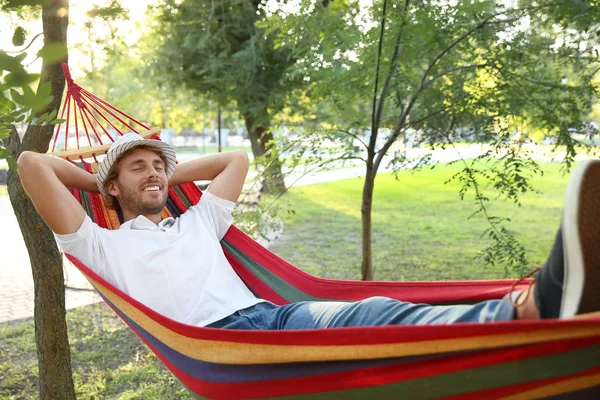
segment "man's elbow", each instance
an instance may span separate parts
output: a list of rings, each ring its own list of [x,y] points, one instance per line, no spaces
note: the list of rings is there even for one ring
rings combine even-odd
[[[244,150],[235,150],[236,156],[240,161],[241,162],[245,164],[249,164],[249,160],[248,153]]]
[[[17,160],[17,171],[20,175],[27,171],[29,168],[30,170],[31,164],[35,162],[34,161],[36,153],[29,151],[25,151],[20,154],[20,155]]]
[[[17,172],[23,181],[24,177],[34,174],[36,170],[40,163],[40,154],[30,151],[24,151],[19,155],[17,162]]]
[[[249,168],[249,159],[248,154],[246,151],[242,150],[238,150],[238,151],[240,162],[242,165],[245,171],[245,173],[247,173]]]

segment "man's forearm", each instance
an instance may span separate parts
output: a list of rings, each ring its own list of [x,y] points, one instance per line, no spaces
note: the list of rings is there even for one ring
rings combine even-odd
[[[42,179],[47,171],[52,171],[65,186],[85,190],[91,192],[98,192],[96,181],[93,175],[79,168],[67,161],[48,155],[31,152],[24,152],[20,157],[18,162],[19,166],[19,174],[22,180],[27,180],[31,185],[37,179]]]
[[[170,185],[176,185],[188,182],[203,180],[207,180],[211,181],[215,178],[229,166],[233,165],[239,167],[238,169],[244,173],[244,179],[248,168],[248,158],[246,152],[242,150],[214,154],[178,164],[172,177],[169,182]]]

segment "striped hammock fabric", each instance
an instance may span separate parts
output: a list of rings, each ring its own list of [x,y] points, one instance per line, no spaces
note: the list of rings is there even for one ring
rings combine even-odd
[[[480,324],[475,323],[427,326],[400,326],[289,331],[244,331],[206,328],[184,325],[157,313],[111,285],[73,257],[67,256],[89,280],[108,304],[191,392],[198,399],[274,398],[279,399],[432,399],[436,398],[463,399],[600,398],[600,313],[567,320],[518,321]],[[386,296],[406,301],[436,304],[466,303],[500,298],[509,292],[513,280],[432,282],[379,282],[339,281],[314,277],[289,264],[261,246],[233,226],[222,241],[226,256],[237,273],[257,296],[279,304],[304,300],[358,300],[373,296]],[[101,196],[73,190],[74,195],[98,225],[110,229],[117,229],[120,224],[117,214],[107,209]],[[192,183],[169,189],[170,197],[162,215],[176,217],[201,199],[201,191]],[[95,164],[81,163],[80,167],[94,173]]]

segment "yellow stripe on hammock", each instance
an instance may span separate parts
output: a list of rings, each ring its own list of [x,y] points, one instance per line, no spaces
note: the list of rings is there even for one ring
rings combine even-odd
[[[575,378],[565,380],[531,390],[526,391],[519,394],[501,398],[503,400],[525,400],[543,398],[554,395],[558,395],[594,387],[600,384],[600,374],[594,374],[594,375]]]
[[[84,274],[100,293],[137,324],[156,338],[178,352],[196,360],[225,364],[258,364],[321,361],[360,360],[435,354],[470,350],[489,349],[507,346],[532,344],[564,339],[572,339],[598,336],[600,332],[597,326],[568,326],[548,328],[530,332],[521,332],[452,339],[430,340],[419,342],[340,346],[336,345],[289,345],[237,343],[191,338],[172,331],[158,323],[131,304],[88,275]]]

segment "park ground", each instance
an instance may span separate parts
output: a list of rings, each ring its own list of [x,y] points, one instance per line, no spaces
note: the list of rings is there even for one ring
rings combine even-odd
[[[460,185],[455,182],[445,183],[461,166],[455,165],[428,168],[418,172],[401,171],[396,178],[393,174],[382,174],[377,178],[373,211],[373,259],[376,279],[398,281],[468,279],[490,279],[516,276],[501,265],[486,266],[476,255],[489,243],[482,234],[488,225],[480,215],[468,218],[477,209],[471,192],[461,201],[458,195]],[[67,313],[73,370],[78,399],[180,399],[191,398],[182,386],[128,328],[102,303],[75,309]],[[349,179],[291,189],[279,202],[280,216],[285,221],[285,232],[269,247],[272,251],[304,270],[321,277],[345,279],[358,279],[360,269],[360,211],[362,179]],[[560,216],[564,192],[568,177],[559,163],[543,163],[544,176],[534,178],[534,185],[539,192],[523,195],[520,207],[501,199],[492,200],[488,205],[491,214],[512,219],[506,226],[526,247],[531,265],[542,264],[551,245]],[[29,319],[0,324],[0,400],[37,399],[37,362],[33,321]]]

